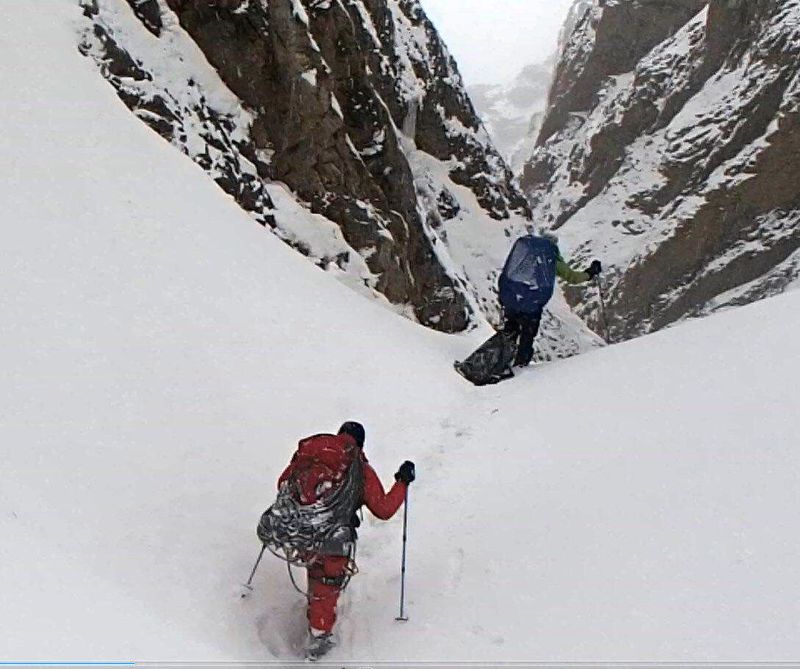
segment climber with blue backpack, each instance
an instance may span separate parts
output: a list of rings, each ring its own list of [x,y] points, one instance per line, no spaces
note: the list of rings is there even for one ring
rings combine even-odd
[[[491,384],[514,376],[512,366],[521,368],[527,366],[533,358],[533,343],[538,332],[544,309],[554,293],[557,276],[571,284],[583,283],[596,277],[603,271],[600,261],[595,259],[585,271],[577,271],[570,267],[561,255],[556,237],[549,233],[525,235],[516,241],[508,256],[498,282],[499,300],[504,312],[504,323],[500,330],[464,361],[455,363],[455,370],[475,385]]]

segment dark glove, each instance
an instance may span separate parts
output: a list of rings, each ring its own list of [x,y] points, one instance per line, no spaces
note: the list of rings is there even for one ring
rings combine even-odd
[[[412,483],[415,479],[415,464],[409,461],[405,461],[400,467],[398,471],[395,474],[395,481],[402,481],[407,484]]]
[[[602,266],[600,260],[594,260],[586,271],[590,278],[592,279],[599,275],[602,271]]]

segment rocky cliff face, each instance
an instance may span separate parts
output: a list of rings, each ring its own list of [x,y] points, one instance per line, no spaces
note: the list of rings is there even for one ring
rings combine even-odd
[[[451,333],[487,318],[496,320],[495,277],[510,243],[530,222],[529,206],[475,114],[454,62],[416,0],[80,0],[87,20],[80,49],[95,61],[126,106],[167,140],[189,156],[259,222],[347,284],[427,326]],[[574,354],[598,342],[561,300],[544,327],[545,357]]]
[[[577,23],[565,45],[536,153],[524,171],[522,183],[533,203],[535,218],[551,224],[580,259],[603,257],[610,270],[606,277],[611,338],[625,338],[664,327],[682,318],[749,301],[781,291],[798,277],[800,266],[800,62],[800,0],[596,0]],[[587,291],[573,291],[569,296],[577,305],[590,297]],[[593,305],[578,308],[588,315]]]
[[[454,64],[416,0],[361,0],[347,3],[315,0],[127,0],[84,0],[85,10],[93,25],[81,48],[96,59],[126,105],[167,139],[189,154],[255,217],[325,267],[336,266],[380,293],[392,304],[410,308],[421,323],[452,332],[466,327],[478,309],[469,279],[456,269],[436,227],[458,213],[458,201],[445,184],[430,197],[420,198],[404,142],[448,163],[447,182],[473,192],[488,223],[519,224],[529,216],[526,200],[511,182],[511,175],[481,129]],[[283,183],[303,207],[339,228],[304,232],[283,219],[267,184]],[[222,82],[213,81],[208,65]]]

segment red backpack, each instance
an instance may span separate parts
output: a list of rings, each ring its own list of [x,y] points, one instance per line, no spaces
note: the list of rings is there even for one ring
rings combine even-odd
[[[301,505],[310,505],[329,497],[342,486],[354,461],[360,454],[354,439],[348,434],[335,435],[322,434],[306,438],[300,442],[293,458],[287,480],[292,489],[292,495]]]
[[[356,510],[360,506],[363,494],[363,456],[354,439],[347,434],[331,435],[324,434],[310,437],[301,441],[290,465],[282,476],[276,502],[262,514],[257,529],[258,537],[273,554],[286,560],[291,564],[306,565],[321,553],[332,554],[332,549],[344,551],[345,543],[352,544],[351,534],[347,534],[346,541],[337,535],[344,528],[351,527]]]

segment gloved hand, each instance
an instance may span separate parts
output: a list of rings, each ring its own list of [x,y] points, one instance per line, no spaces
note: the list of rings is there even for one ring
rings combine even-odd
[[[396,481],[402,481],[407,484],[412,483],[415,479],[415,466],[413,462],[405,461],[394,475]]]
[[[602,271],[602,266],[600,260],[594,260],[586,271],[590,278],[592,279],[599,275]]]

